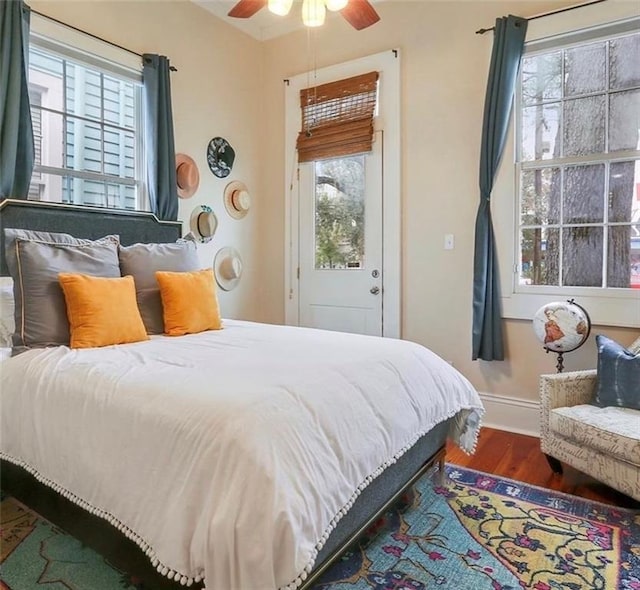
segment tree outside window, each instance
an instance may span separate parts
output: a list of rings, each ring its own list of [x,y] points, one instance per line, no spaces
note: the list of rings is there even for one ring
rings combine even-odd
[[[354,156],[315,162],[315,253],[315,269],[355,269],[364,267],[364,251],[365,175],[364,155]]]
[[[640,33],[635,33],[531,55],[523,59],[519,97],[520,240],[520,285],[578,286],[614,288],[640,288]]]

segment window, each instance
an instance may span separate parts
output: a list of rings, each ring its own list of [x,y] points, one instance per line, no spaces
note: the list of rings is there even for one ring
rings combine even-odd
[[[359,269],[364,267],[365,213],[365,155],[361,154],[354,156],[315,161],[315,269]]]
[[[516,172],[519,186],[518,269],[516,291],[527,292],[538,286],[557,287],[557,294],[572,295],[572,288],[640,289],[640,35],[636,30],[602,36],[576,41],[566,37],[562,44],[528,52],[523,60],[517,98],[517,159]]]
[[[142,169],[141,88],[140,74],[128,69],[38,37],[32,38],[29,55],[29,89],[35,144],[35,165],[28,199],[94,206],[127,209],[146,209]]]

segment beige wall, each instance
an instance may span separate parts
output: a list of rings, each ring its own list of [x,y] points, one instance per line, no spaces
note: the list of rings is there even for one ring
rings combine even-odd
[[[547,355],[535,339],[530,321],[505,321],[508,360],[501,362],[471,362],[471,319],[473,232],[478,199],[479,143],[485,87],[492,40],[491,35],[480,36],[473,34],[478,28],[492,26],[496,17],[512,13],[527,17],[571,2],[457,2],[413,2],[376,3],[382,22],[357,34],[337,17],[316,32],[315,55],[310,58],[307,51],[307,36],[305,30],[265,43],[265,67],[266,149],[270,162],[264,173],[264,199],[269,203],[260,220],[260,239],[265,267],[261,285],[262,320],[273,322],[283,322],[284,192],[284,103],[283,78],[306,71],[310,62],[322,67],[393,48],[402,50],[402,159],[403,254],[402,315],[403,337],[422,343],[453,363],[482,392],[536,400],[538,374],[555,370],[555,355]],[[586,346],[565,358],[567,370],[595,366],[596,352],[593,338]],[[594,327],[594,333],[606,333],[626,344],[635,339],[632,331],[619,328]],[[455,233],[455,250],[443,251],[444,233]]]
[[[187,153],[195,159],[200,171],[200,188],[194,197],[180,202],[179,218],[187,221],[194,207],[200,204],[211,205],[219,218],[219,228],[214,240],[200,249],[203,265],[210,265],[217,249],[229,245],[238,248],[245,262],[245,274],[238,288],[232,292],[220,294],[221,306],[225,317],[257,318],[261,302],[254,296],[259,282],[260,243],[256,238],[263,202],[260,195],[262,157],[259,139],[263,116],[259,99],[261,50],[259,42],[240,32],[191,2],[124,2],[35,0],[29,3],[33,9],[140,53],[157,53],[167,55],[179,71],[172,73],[172,88],[176,151]],[[213,136],[221,136],[228,139],[236,151],[236,159],[232,174],[228,179],[219,179],[210,172],[206,160],[206,147]],[[229,217],[222,204],[223,188],[232,179],[242,179],[252,192],[255,206],[244,220],[236,221]]]
[[[386,2],[375,5],[383,19],[373,27],[357,34],[337,16],[316,32],[315,59],[319,68],[396,47],[402,51],[403,265],[403,337],[429,346],[468,376],[480,391],[536,400],[538,374],[554,370],[555,356],[547,355],[536,342],[529,321],[506,321],[507,362],[471,362],[470,339],[473,230],[478,197],[477,175],[484,90],[492,37],[474,35],[476,28],[491,26],[497,16],[513,13],[525,16],[570,3],[557,1],[449,2]],[[202,249],[203,263],[209,264],[218,247],[233,245],[239,249],[245,260],[245,275],[238,290],[220,295],[224,315],[280,323],[284,320],[284,141],[283,78],[306,71],[314,56],[308,55],[306,30],[260,44],[189,2],[31,1],[32,8],[137,51],[167,54],[179,71],[173,74],[172,85],[177,150],[196,158],[202,179],[197,196],[180,204],[180,219],[187,219],[194,205],[211,203],[221,222],[214,241]],[[210,174],[205,159],[206,143],[217,134],[229,139],[238,155],[231,179],[245,180],[255,202],[249,215],[241,223],[228,217],[222,205],[222,192],[226,182]],[[581,350],[566,356],[567,369],[590,367],[596,362],[593,338]],[[632,330],[597,327],[594,332],[604,332],[626,344],[635,339]],[[442,250],[443,233],[455,233],[456,245],[453,251]]]

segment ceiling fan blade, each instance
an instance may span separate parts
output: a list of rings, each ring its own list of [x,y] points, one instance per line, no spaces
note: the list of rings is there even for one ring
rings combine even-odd
[[[343,17],[357,30],[361,30],[374,24],[380,20],[379,16],[368,0],[349,0],[347,6],[340,11]]]
[[[229,11],[228,16],[238,18],[248,18],[252,16],[265,6],[267,4],[267,0],[241,0]]]

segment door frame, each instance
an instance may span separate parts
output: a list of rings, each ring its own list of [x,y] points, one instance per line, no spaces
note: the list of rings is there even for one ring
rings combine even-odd
[[[383,249],[382,272],[382,333],[384,337],[401,338],[401,266],[402,224],[401,213],[402,193],[401,189],[400,92],[400,50],[394,49],[292,77],[285,81],[285,223],[284,248],[285,325],[299,325],[299,205],[300,191],[297,173],[296,138],[301,127],[300,90],[314,84],[322,84],[375,70],[379,72],[379,111],[374,120],[376,142],[383,134],[382,177],[382,237]]]

